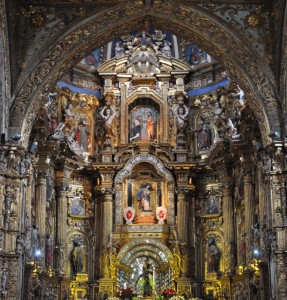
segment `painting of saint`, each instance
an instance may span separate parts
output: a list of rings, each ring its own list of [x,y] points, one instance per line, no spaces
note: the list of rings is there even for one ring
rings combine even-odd
[[[82,199],[78,198],[75,198],[72,200],[71,207],[70,211],[71,215],[81,215],[81,216],[85,214],[84,201]]]
[[[83,63],[89,66],[94,67],[98,67],[100,64],[100,49],[97,49],[95,50],[82,60],[82,64]]]
[[[138,203],[139,209],[144,212],[148,212],[152,211],[151,204],[151,193],[153,190],[152,185],[149,183],[143,183],[145,184],[141,184],[136,196]]]
[[[205,213],[208,214],[218,214],[219,212],[219,211],[216,199],[214,198],[210,198],[209,201],[206,206]]]
[[[195,45],[189,45],[187,48],[187,60],[190,65],[196,65],[200,64],[201,60],[200,52],[199,48]]]
[[[138,108],[137,108],[132,112],[131,117],[130,140],[131,142],[136,140],[147,141],[155,141],[156,139],[158,118],[157,113],[153,108],[146,106],[142,106]]]

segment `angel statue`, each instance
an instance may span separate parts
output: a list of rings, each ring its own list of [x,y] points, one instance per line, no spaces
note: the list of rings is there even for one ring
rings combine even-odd
[[[231,119],[228,119],[227,125],[226,136],[229,139],[238,139],[240,138],[240,134],[237,133],[237,129],[234,125]]]

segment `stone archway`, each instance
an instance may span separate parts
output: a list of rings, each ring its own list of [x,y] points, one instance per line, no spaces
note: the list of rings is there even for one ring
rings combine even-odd
[[[190,7],[179,4],[175,1],[163,1],[156,1],[152,7],[146,6],[139,2],[133,2],[113,7],[87,19],[78,24],[57,39],[41,57],[28,68],[24,78],[20,80],[14,95],[15,99],[10,109],[9,121],[10,125],[10,134],[17,132],[22,134],[22,145],[26,147],[33,122],[37,112],[46,100],[45,95],[63,75],[66,71],[91,52],[91,50],[108,42],[115,37],[120,36],[126,33],[145,28],[151,25],[156,28],[166,30],[185,39],[197,44],[220,61],[245,91],[250,104],[254,111],[261,130],[264,144],[269,143],[268,133],[272,130],[280,131],[280,127],[278,107],[272,76],[267,68],[251,49],[229,28],[222,24],[218,20],[195,7]]]

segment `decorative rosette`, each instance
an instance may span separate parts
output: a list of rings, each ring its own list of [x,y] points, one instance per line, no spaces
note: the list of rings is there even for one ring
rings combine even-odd
[[[124,210],[124,218],[126,222],[126,224],[132,224],[132,222],[135,216],[135,209],[132,207],[126,207]]]
[[[159,207],[157,207],[156,211],[156,215],[158,222],[158,224],[164,224],[164,220],[166,219],[167,211],[167,209],[165,207],[161,206]]]

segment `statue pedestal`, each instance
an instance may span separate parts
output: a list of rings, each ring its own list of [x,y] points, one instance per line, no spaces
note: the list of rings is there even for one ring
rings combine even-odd
[[[206,279],[209,280],[218,280],[219,276],[220,275],[216,272],[207,272],[206,275]]]
[[[87,296],[88,292],[88,274],[84,273],[77,273],[76,276],[75,280],[72,281],[70,287],[71,295],[73,295],[75,300],[84,298]]]
[[[116,294],[116,290],[115,281],[113,279],[106,277],[107,278],[102,278],[98,281],[99,289],[99,295],[104,296],[102,295],[106,294],[110,297],[111,297]]]
[[[191,282],[190,278],[186,277],[181,277],[176,280],[177,282],[177,291],[178,295],[183,295],[184,293],[187,297],[187,295],[191,295],[192,290],[191,286]]]

